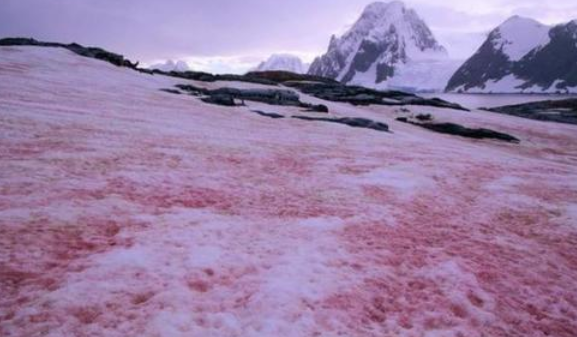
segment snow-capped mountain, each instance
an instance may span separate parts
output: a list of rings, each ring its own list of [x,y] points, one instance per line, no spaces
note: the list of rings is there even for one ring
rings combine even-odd
[[[191,69],[190,68],[187,63],[183,61],[178,60],[180,61],[167,60],[166,62],[153,65],[148,68],[152,69],[161,70],[161,71],[168,72],[174,71],[179,72],[189,71]]]
[[[308,65],[304,63],[299,57],[293,55],[287,54],[273,54],[265,61],[260,64],[256,69],[256,71],[287,71],[300,74],[306,73],[308,69]]]
[[[490,33],[487,39],[479,49],[452,77],[445,90],[453,92],[488,93],[556,93],[577,92],[577,20],[553,27],[547,26],[532,19],[515,16],[506,21]]]
[[[415,11],[406,7],[402,2],[396,1],[390,3],[376,2],[368,5],[352,28],[341,37],[332,36],[327,53],[315,60],[309,70],[309,74],[328,77],[347,83],[379,88],[399,87],[420,90],[443,89],[451,75],[458,66],[454,61],[450,61],[446,49],[439,44],[426,24]]]

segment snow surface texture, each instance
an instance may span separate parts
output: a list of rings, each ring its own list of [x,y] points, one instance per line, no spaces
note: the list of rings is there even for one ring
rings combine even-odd
[[[187,63],[184,61],[180,61],[167,60],[166,62],[153,65],[148,68],[152,69],[161,70],[161,71],[168,72],[174,71],[179,72],[183,72],[191,70]]]
[[[296,56],[288,54],[274,54],[265,61],[260,64],[256,69],[256,71],[286,71],[295,73],[300,74],[305,74],[308,70],[308,65],[302,62],[300,58]]]
[[[413,91],[442,91],[446,85],[450,77],[459,66],[458,62],[449,59],[447,52],[435,39],[425,22],[420,18],[414,10],[406,8],[402,2],[395,1],[388,3],[376,2],[367,6],[359,19],[348,32],[339,38],[333,37],[326,55],[318,59],[311,67],[311,74],[332,77],[343,82],[381,89],[386,88],[409,88]],[[394,69],[393,76],[385,79],[379,79],[378,68],[384,66]],[[363,71],[356,69],[368,62],[372,63]],[[376,52],[380,55],[372,55]]]
[[[186,80],[142,74],[58,49],[25,47],[0,47],[0,336],[417,336],[575,336],[577,332],[577,131],[574,126],[539,122],[484,112],[465,112],[410,106],[413,113],[432,113],[437,120],[496,129],[522,138],[521,145],[472,140],[438,134],[393,120],[402,113],[393,107],[357,107],[300,96],[304,101],[327,104],[334,116],[366,117],[391,124],[392,134],[292,119],[271,120],[249,112],[254,109],[285,114],[302,114],[297,108],[252,104],[247,107],[226,108],[204,104],[195,97],[158,91]],[[198,86],[242,86],[233,82],[215,83],[189,82]]]

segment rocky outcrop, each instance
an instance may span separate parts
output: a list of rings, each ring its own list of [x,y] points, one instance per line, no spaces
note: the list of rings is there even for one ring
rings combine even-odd
[[[298,94],[292,90],[282,89],[247,89],[229,88],[227,87],[211,90],[191,85],[180,84],[175,86],[179,89],[195,96],[200,96],[204,102],[214,104],[229,106],[233,106],[237,105],[236,101],[240,101],[241,106],[243,101],[252,101],[265,103],[273,105],[290,106],[296,106],[311,109],[317,106],[301,102]]]
[[[261,102],[274,105],[301,106],[302,104],[298,94],[291,90],[279,89],[247,89],[225,88],[222,88],[210,91],[210,95],[228,96],[234,99]]]
[[[567,99],[565,100],[552,100],[528,103],[524,104],[506,106],[491,108],[485,108],[484,110],[530,119],[542,121],[564,123],[577,125],[577,99]]]
[[[520,140],[510,135],[485,128],[469,128],[458,124],[452,123],[414,122],[405,117],[401,117],[396,119],[398,121],[421,127],[439,133],[475,139],[491,139],[515,143],[519,143]]]
[[[202,97],[201,100],[206,103],[211,104],[223,106],[233,107],[238,105],[235,101],[234,97],[227,94],[212,94],[205,97]]]
[[[466,111],[468,110],[457,104],[452,103],[436,98],[428,99],[412,94],[396,91],[381,91],[358,86],[350,86],[337,83],[302,82],[294,81],[282,83],[286,86],[295,88],[302,92],[316,97],[320,99],[337,102],[344,102],[356,105],[386,105],[390,106],[419,105],[453,109]]]
[[[306,111],[312,112],[327,113],[329,112],[329,108],[325,105],[323,104],[320,104],[316,105],[310,105],[310,106]]]
[[[306,74],[298,74],[290,72],[284,71],[264,71],[260,72],[249,72],[243,77],[258,80],[263,80],[278,84],[281,84],[285,82],[296,81],[305,81],[327,83],[339,83],[338,81],[325,77]]]
[[[322,118],[318,117],[298,116],[292,116],[292,118],[303,120],[312,121],[319,121],[332,123],[343,124],[351,127],[360,128],[372,129],[373,130],[385,132],[389,132],[389,127],[386,123],[379,122],[364,118],[354,118],[350,117],[338,118]]]
[[[139,63],[133,63],[119,54],[112,53],[103,49],[94,47],[85,47],[76,43],[68,44],[49,42],[43,42],[28,38],[6,38],[4,39],[0,39],[0,46],[26,46],[49,47],[58,47],[67,49],[81,56],[102,60],[117,66],[137,69]]]
[[[181,72],[177,71],[166,72],[159,70],[155,69],[153,70],[147,70],[145,71],[151,74],[157,74],[179,78],[184,79],[205,82],[215,82],[219,81],[238,82],[243,82],[250,83],[268,85],[275,86],[279,83],[262,77],[254,76],[240,75],[230,74],[212,74],[204,72],[190,71]]]
[[[261,116],[262,116],[274,119],[280,119],[285,118],[285,116],[280,114],[274,113],[269,113],[256,110],[250,110],[253,112]]]

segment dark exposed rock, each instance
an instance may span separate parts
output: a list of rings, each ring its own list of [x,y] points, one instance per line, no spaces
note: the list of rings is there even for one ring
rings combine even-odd
[[[205,97],[201,98],[202,101],[206,103],[224,106],[230,106],[228,107],[236,106],[235,100],[232,96],[224,94],[215,94]]]
[[[210,91],[210,95],[218,95],[229,96],[234,99],[253,101],[261,102],[273,105],[298,106],[301,106],[299,95],[292,90],[276,89],[247,89],[225,88],[222,88]]]
[[[309,81],[325,83],[339,83],[335,80],[319,76],[310,75],[304,74],[300,74],[284,71],[259,71],[257,72],[250,72],[245,75],[246,78],[264,80],[280,84],[290,81]]]
[[[225,74],[221,75],[202,72],[191,71],[179,72],[174,71],[170,72],[166,72],[158,70],[153,70],[152,73],[155,74],[159,74],[179,78],[185,79],[205,82],[228,81],[246,82],[249,83],[259,84],[276,86],[278,83],[263,78],[251,77],[244,75]]]
[[[150,75],[154,75],[155,71],[152,69],[150,69],[138,68],[137,71]]]
[[[395,120],[417,126],[440,133],[476,139],[492,139],[515,143],[519,143],[520,140],[510,135],[492,130],[483,128],[474,129],[465,127],[461,125],[453,123],[418,123],[409,121],[407,118],[398,118]]]
[[[572,124],[577,125],[577,98],[572,99],[542,101],[529,103],[484,109],[485,110],[514,116],[536,120]]]
[[[170,89],[164,88],[159,90],[161,91],[173,94],[177,94],[179,95],[183,93],[181,92],[180,91],[175,89]]]
[[[402,101],[403,105],[409,105],[428,106],[440,108],[445,108],[464,111],[470,111],[469,109],[465,108],[458,104],[449,102],[443,100],[438,98],[434,98],[428,99],[417,96],[414,96],[417,98],[409,98]]]
[[[418,114],[415,118],[419,121],[423,122],[427,121],[431,121],[433,118],[431,114]]]
[[[197,96],[205,96],[202,100],[207,103],[228,106],[235,106],[235,100],[246,101],[244,100],[261,102],[273,105],[294,106],[301,106],[308,107],[312,106],[301,102],[298,94],[291,90],[281,89],[244,89],[230,88],[226,87],[213,90],[198,87],[186,84],[178,84],[176,87],[190,94]]]
[[[286,86],[295,88],[306,94],[308,94],[324,100],[349,103],[355,105],[387,105],[391,106],[414,105],[432,106],[434,107],[455,109],[469,111],[458,104],[447,102],[437,98],[427,99],[411,94],[398,91],[380,91],[363,87],[345,85],[338,83],[329,83],[289,81],[282,83]]]
[[[349,117],[339,118],[323,118],[319,117],[297,116],[292,116],[292,118],[310,121],[320,121],[347,125],[352,127],[361,128],[365,128],[384,132],[388,132],[389,128],[387,124],[363,118],[353,118]]]
[[[75,43],[70,44],[66,44],[50,42],[43,42],[28,38],[6,38],[4,39],[0,39],[0,46],[27,46],[50,47],[58,47],[67,49],[79,55],[86,57],[102,60],[108,62],[117,66],[126,67],[134,69],[138,69],[138,63],[133,63],[123,57],[122,55],[109,52],[101,48],[89,47],[85,47]]]
[[[339,83],[334,80],[318,76],[299,74],[283,71],[274,71],[250,72],[244,75],[236,75],[230,74],[216,75],[208,73],[191,71],[181,72],[165,72],[158,70],[151,70],[150,72],[154,74],[159,74],[186,79],[205,82],[228,81],[234,81],[259,84],[275,86],[288,81],[312,81],[324,83]]]
[[[302,106],[307,108],[306,112],[307,111],[311,112],[328,113],[329,111],[329,110],[327,106],[322,104],[316,105],[312,105],[304,104],[304,106]]]
[[[256,110],[250,110],[253,112],[257,114],[262,116],[271,118],[276,119],[281,119],[286,117],[284,116],[279,114],[273,113],[268,113]]]

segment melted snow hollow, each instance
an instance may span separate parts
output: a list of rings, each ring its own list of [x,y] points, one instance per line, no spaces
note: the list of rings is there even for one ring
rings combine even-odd
[[[333,116],[367,117],[390,124],[393,134],[292,119],[272,120],[250,112],[251,108],[286,114],[303,114],[296,108],[249,103],[248,107],[225,108],[202,103],[195,97],[159,91],[187,80],[142,74],[55,48],[0,47],[0,332],[2,336],[490,336],[573,336],[577,335],[577,127],[534,121],[484,112],[466,112],[409,106],[413,113],[432,113],[436,119],[511,133],[523,140],[519,145],[446,136],[394,121],[401,113],[394,107],[360,107],[326,102],[301,94],[302,101],[327,104]],[[256,87],[250,84],[188,82],[211,88],[221,86]]]

